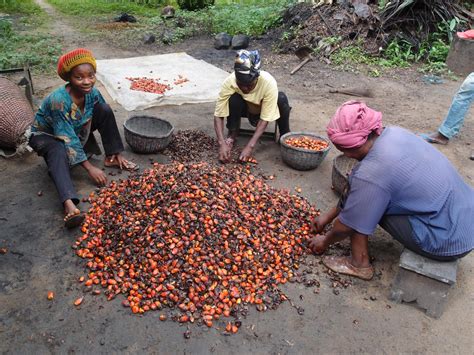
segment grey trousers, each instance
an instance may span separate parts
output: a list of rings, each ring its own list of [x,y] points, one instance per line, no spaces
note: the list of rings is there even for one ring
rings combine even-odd
[[[234,93],[229,99],[229,115],[226,126],[228,130],[233,131],[239,130],[241,117],[247,117],[251,125],[255,127],[260,119],[260,115],[252,115],[248,112],[247,105],[243,97],[236,93]],[[289,104],[288,99],[285,93],[279,91],[277,104],[279,109],[280,117],[277,121],[279,131],[281,136],[289,132],[290,130],[289,119],[291,108]]]
[[[441,261],[452,261],[460,258],[468,254],[469,252],[464,253],[460,255],[454,256],[439,256],[428,253],[422,250],[415,242],[413,236],[413,229],[410,223],[408,216],[404,215],[385,215],[379,223],[380,226],[386,231],[395,239],[407,248],[414,252],[418,254],[434,260]]]

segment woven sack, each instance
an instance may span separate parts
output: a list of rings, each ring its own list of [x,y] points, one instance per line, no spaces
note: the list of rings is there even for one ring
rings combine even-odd
[[[25,133],[33,122],[34,118],[33,110],[21,89],[16,84],[4,77],[0,77],[0,147],[12,149],[16,149],[20,144],[24,143],[25,138]]]

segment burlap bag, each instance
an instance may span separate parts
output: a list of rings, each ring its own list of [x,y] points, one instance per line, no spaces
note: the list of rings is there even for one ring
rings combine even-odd
[[[21,89],[14,83],[8,79],[0,76],[0,147],[11,149],[18,151],[21,146],[27,147],[27,134],[34,119],[34,114],[32,108]]]

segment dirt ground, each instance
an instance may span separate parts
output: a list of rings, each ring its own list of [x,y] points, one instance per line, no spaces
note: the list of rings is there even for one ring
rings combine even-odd
[[[370,239],[370,252],[374,259],[376,277],[369,282],[352,279],[352,285],[335,292],[323,266],[318,264],[319,257],[313,257],[321,285],[319,295],[300,284],[289,284],[283,289],[305,312],[300,316],[288,302],[276,310],[261,313],[252,308],[237,335],[222,336],[222,323],[211,329],[190,325],[191,339],[183,339],[187,327],[171,321],[160,322],[158,318],[162,312],[149,312],[142,316],[136,316],[120,305],[121,297],[107,303],[104,296],[87,295],[79,309],[73,306],[74,300],[83,294],[77,278],[85,273],[84,262],[74,255],[71,245],[80,232],[64,230],[61,206],[42,159],[32,154],[12,160],[0,160],[0,245],[9,251],[0,257],[0,352],[5,353],[114,353],[118,352],[177,353],[269,353],[273,354],[296,353],[472,353],[474,346],[472,330],[474,326],[474,255],[467,256],[459,263],[457,283],[449,295],[446,310],[440,319],[432,319],[413,305],[392,303],[388,298],[391,284],[397,270],[401,246],[380,229]],[[323,134],[328,120],[339,105],[351,97],[328,93],[328,85],[370,87],[376,96],[366,100],[368,104],[383,112],[385,125],[398,125],[416,132],[433,131],[440,123],[461,81],[447,81],[439,85],[425,84],[420,73],[410,70],[395,72],[390,77],[370,78],[360,74],[336,71],[317,61],[311,62],[294,76],[288,74],[298,62],[296,56],[272,54],[264,41],[255,41],[250,45],[261,50],[265,69],[273,74],[290,99],[292,131],[305,130]],[[338,154],[333,147],[320,168],[306,173],[289,169],[280,159],[279,146],[268,140],[262,140],[254,153],[262,170],[275,175],[274,186],[292,190],[297,186],[302,187],[302,194],[317,207],[326,210],[338,201],[331,188],[332,159]],[[184,51],[199,59],[203,59],[225,70],[231,70],[233,51],[214,51],[211,38],[204,37],[167,47],[140,47],[129,50],[116,49],[112,43],[85,42],[69,23],[62,21],[44,1],[37,0],[56,20],[50,31],[60,35],[65,50],[81,46],[90,48],[99,59],[116,58]],[[161,107],[150,109],[147,113],[168,119],[178,129],[198,128],[213,136],[213,105],[208,104]],[[449,158],[469,184],[474,185],[474,162],[468,159],[473,149],[474,113],[471,109],[460,135],[446,146],[437,147]],[[33,78],[38,98],[42,98],[61,83],[60,79],[39,76]],[[94,188],[84,171],[79,168],[72,171],[75,184],[81,196],[87,196]],[[126,155],[145,167],[149,167],[149,157],[162,162],[165,158],[159,155],[141,156],[133,154],[127,145]],[[131,114],[109,99],[120,125]],[[50,290],[56,293],[54,301],[47,301],[46,296]],[[107,99],[107,92],[99,85]]]

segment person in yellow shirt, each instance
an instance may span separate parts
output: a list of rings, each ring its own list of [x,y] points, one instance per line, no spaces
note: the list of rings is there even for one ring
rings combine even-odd
[[[216,104],[214,116],[214,126],[219,144],[219,160],[224,163],[229,161],[232,148],[239,131],[241,117],[247,117],[251,125],[257,129],[239,156],[240,161],[246,161],[251,157],[253,149],[266,128],[269,122],[276,121],[281,135],[289,132],[289,116],[291,108],[289,105],[287,96],[283,92],[279,92],[276,81],[270,73],[260,70],[261,60],[258,51],[239,50],[234,63],[234,72],[228,76],[222,85]],[[224,121],[227,117],[228,137],[224,138]]]

